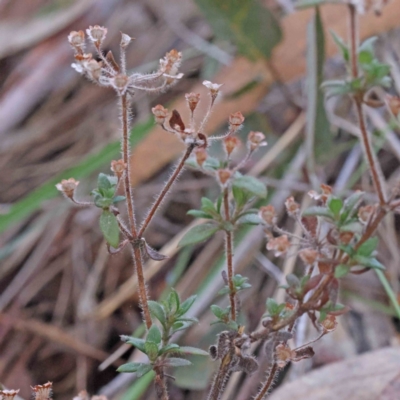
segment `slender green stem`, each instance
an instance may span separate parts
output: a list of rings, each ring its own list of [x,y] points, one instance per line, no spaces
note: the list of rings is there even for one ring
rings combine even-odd
[[[395,310],[398,318],[400,319],[400,308],[399,303],[397,297],[389,283],[383,271],[375,269],[375,273],[376,273],[386,292]]]

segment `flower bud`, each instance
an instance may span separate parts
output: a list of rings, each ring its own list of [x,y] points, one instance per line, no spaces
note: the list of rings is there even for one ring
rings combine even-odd
[[[124,49],[129,45],[133,38],[126,34],[121,32],[121,37],[120,46]]]
[[[285,205],[288,215],[293,217],[297,215],[298,214],[300,209],[300,205],[296,202],[295,201],[293,196],[291,196],[287,198],[285,202]]]
[[[301,259],[304,263],[306,265],[313,265],[317,259],[319,255],[319,254],[316,250],[308,248],[304,249],[299,252],[299,255]]]
[[[257,149],[258,147],[265,146],[268,144],[265,140],[265,135],[263,134],[264,133],[251,131],[248,136],[247,141],[247,143],[249,150],[253,151]]]
[[[195,149],[195,153],[197,164],[201,167],[202,167],[207,158],[208,155],[206,150],[203,148],[197,148]]]
[[[72,47],[73,47],[76,49],[82,50],[84,48],[85,42],[85,36],[83,31],[82,30],[80,31],[72,31],[68,36],[68,40]]]
[[[229,169],[221,169],[217,171],[217,175],[218,179],[222,186],[225,186],[231,177],[232,173]]]
[[[198,103],[199,103],[200,99],[200,94],[198,93],[189,93],[185,95],[185,96],[188,106],[192,113],[196,108]]]
[[[275,253],[275,257],[278,257],[285,254],[289,248],[290,247],[290,243],[288,239],[287,235],[283,235],[276,238],[273,238],[268,241],[267,246],[267,250],[271,251],[272,249]]]
[[[240,141],[237,137],[233,136],[229,136],[225,138],[223,142],[224,146],[224,148],[228,156],[239,146],[241,142]]]
[[[47,400],[51,399],[52,391],[52,382],[47,382],[46,384],[42,385],[37,385],[30,388],[34,391],[35,400]]]
[[[238,130],[244,121],[245,118],[244,117],[240,111],[237,112],[230,115],[229,120],[230,129],[234,131]]]
[[[60,183],[56,184],[56,188],[61,192],[67,197],[72,199],[74,195],[74,193],[79,183],[79,181],[77,181],[73,178],[69,178],[68,180],[62,180]]]
[[[156,122],[160,124],[164,124],[166,118],[168,114],[168,109],[165,108],[160,104],[152,108],[152,112],[155,117]]]
[[[121,159],[116,161],[115,160],[111,161],[111,169],[117,177],[119,179],[120,179],[124,172],[127,166],[127,164]]]
[[[90,26],[86,31],[87,34],[89,38],[96,46],[100,46],[104,40],[106,36],[107,32],[107,29],[98,25],[93,26],[95,27]]]
[[[272,226],[276,224],[276,219],[277,219],[275,210],[274,206],[270,205],[260,207],[259,216],[268,226]]]

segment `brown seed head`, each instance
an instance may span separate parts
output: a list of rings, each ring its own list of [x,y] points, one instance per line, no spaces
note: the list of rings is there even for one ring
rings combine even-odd
[[[101,45],[105,38],[107,33],[107,29],[98,25],[94,25],[96,26],[90,26],[86,31],[87,34],[90,40],[97,46]]]
[[[245,119],[241,112],[239,110],[238,112],[231,114],[230,113],[229,121],[230,129],[234,131],[238,130],[240,126],[241,126]]]
[[[338,322],[336,321],[336,317],[333,315],[327,315],[327,317],[323,320],[321,324],[325,332],[330,332],[336,329]]]
[[[52,382],[47,382],[46,384],[42,385],[37,385],[30,388],[34,391],[35,400],[47,400],[51,399],[52,391]]]
[[[285,202],[285,205],[288,215],[293,217],[297,215],[299,213],[300,209],[300,205],[296,202],[295,201],[293,196],[291,196],[287,198]]]
[[[111,169],[118,178],[119,179],[120,179],[124,172],[127,166],[127,164],[122,160],[124,159],[120,159],[116,161],[116,160],[111,161]]]
[[[355,233],[346,231],[347,232],[340,232],[339,237],[340,242],[346,245],[350,243],[354,236],[354,234]]]
[[[164,123],[166,118],[168,115],[168,109],[164,108],[163,106],[159,104],[152,108],[152,112],[155,117],[156,122],[160,124],[162,124]]]
[[[91,60],[86,63],[85,62],[85,67],[88,74],[91,79],[98,81],[101,75],[102,65],[102,63],[100,62],[95,61],[97,60],[92,59]]]
[[[272,249],[275,253],[275,257],[278,257],[285,254],[289,248],[290,247],[290,243],[288,239],[287,235],[283,235],[276,238],[273,238],[268,241],[267,246],[267,250],[271,251]]]
[[[232,173],[229,169],[221,169],[217,171],[217,175],[218,179],[222,186],[225,186],[231,177]]]
[[[187,93],[185,96],[188,106],[192,113],[196,108],[198,103],[199,103],[200,99],[200,94],[198,93]]]
[[[229,136],[225,138],[223,142],[224,146],[224,148],[228,156],[241,144],[240,140],[237,137],[233,136]]]
[[[304,249],[299,252],[300,259],[301,258],[305,265],[313,265],[317,259],[319,255],[319,254],[316,250],[308,248]]]
[[[260,208],[259,213],[259,217],[269,226],[274,226],[276,223],[276,219],[277,219],[275,210],[274,206],[270,205],[267,205]]]
[[[56,184],[56,188],[61,192],[67,197],[72,199],[74,195],[74,193],[80,181],[76,181],[74,178],[70,178],[66,180],[62,180],[60,183]]]
[[[197,148],[195,149],[195,153],[197,164],[201,167],[202,167],[207,158],[208,155],[206,149],[204,148]]]
[[[247,142],[248,148],[252,151],[256,150],[258,147],[265,146],[268,144],[265,140],[265,135],[261,132],[250,131],[248,135]]]
[[[371,218],[375,211],[375,208],[377,208],[373,205],[365,205],[367,206],[360,207],[358,211],[358,217],[361,223],[365,225],[369,222]]]
[[[68,40],[72,47],[80,50],[84,48],[85,42],[85,35],[83,31],[82,30],[80,31],[72,31],[68,36]]]
[[[280,343],[276,348],[275,351],[275,360],[279,368],[284,368],[289,361],[291,360],[293,352],[287,344]]]

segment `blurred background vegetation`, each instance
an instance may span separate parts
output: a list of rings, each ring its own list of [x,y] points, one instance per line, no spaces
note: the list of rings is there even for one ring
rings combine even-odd
[[[92,85],[70,68],[74,55],[67,42],[67,33],[96,24],[109,28],[104,49],[118,51],[120,30],[136,38],[128,50],[128,64],[132,70],[147,72],[156,69],[158,61],[172,47],[183,52],[182,79],[171,91],[158,95],[136,94],[132,104],[132,171],[138,215],[143,216],[183,147],[176,140],[155,126],[149,109],[158,103],[184,112],[184,93],[199,92],[205,100],[207,90],[200,85],[204,79],[223,84],[222,96],[210,120],[207,135],[224,131],[229,113],[240,111],[247,117],[240,137],[245,138],[250,129],[265,132],[269,144],[248,164],[248,172],[264,181],[270,190],[267,202],[282,210],[284,201],[290,193],[304,206],[308,204],[307,192],[323,182],[333,185],[336,195],[355,189],[371,190],[356,137],[357,131],[349,100],[342,98],[325,102],[319,88],[323,76],[333,78],[345,73],[328,30],[346,37],[345,6],[321,5],[321,15],[313,8],[298,11],[291,0],[195,0],[191,1],[161,0],[4,0],[0,2],[0,336],[0,382],[9,388],[21,388],[20,397],[30,397],[30,385],[52,381],[57,399],[70,399],[82,389],[125,400],[154,399],[150,373],[135,382],[129,374],[116,374],[117,366],[138,355],[119,341],[119,335],[143,332],[129,251],[109,256],[98,225],[99,210],[73,207],[58,195],[54,185],[63,177],[80,179],[79,194],[86,196],[94,185],[98,171],[109,172],[109,162],[119,156],[118,110],[114,93]],[[199,206],[201,196],[216,194],[215,182],[197,172],[188,169],[177,183],[147,234],[148,243],[171,257],[167,261],[146,263],[151,298],[158,299],[172,286],[185,298],[197,292],[198,298],[193,310],[200,321],[179,340],[206,349],[222,328],[208,325],[212,319],[208,305],[224,301],[216,294],[223,283],[221,278],[223,237],[218,236],[204,245],[179,249],[176,245],[192,219],[186,212]],[[341,293],[342,301],[352,308],[333,335],[327,336],[316,347],[316,357],[286,370],[284,379],[291,382],[311,369],[358,354],[398,343],[397,323],[385,293],[373,273],[345,279]],[[241,315],[250,330],[255,328],[263,315],[267,296],[283,300],[284,292],[278,288],[283,275],[302,270],[294,253],[283,261],[266,254],[262,231],[256,228],[241,231],[237,239],[235,271],[249,277],[253,287],[241,299]],[[380,58],[392,66],[393,93],[400,91],[400,0],[393,0],[379,17],[369,13],[361,18],[360,37],[379,36],[377,49]],[[400,139],[385,110],[368,110],[368,119],[386,178],[391,185],[399,181]],[[194,367],[176,372],[177,378],[170,391],[173,399],[201,399],[215,366],[211,360],[193,356]],[[399,294],[399,221],[394,218],[386,220],[381,230],[381,258],[394,291]],[[247,380],[239,373],[230,381],[225,399],[248,399],[263,377],[257,373]],[[300,342],[316,335],[304,321],[296,330]],[[292,222],[282,216],[281,225],[293,230]]]

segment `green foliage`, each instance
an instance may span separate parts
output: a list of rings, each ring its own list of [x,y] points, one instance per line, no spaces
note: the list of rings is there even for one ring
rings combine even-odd
[[[217,319],[210,324],[212,325],[220,323],[221,323],[227,326],[231,329],[236,330],[238,329],[238,324],[234,321],[232,321],[230,317],[231,308],[229,305],[228,307],[224,309],[216,305],[211,305],[210,308],[212,312]]]
[[[210,237],[219,230],[219,226],[211,222],[200,225],[194,227],[187,232],[181,240],[178,245],[180,247],[196,244],[202,242]]]
[[[236,293],[243,290],[251,287],[251,283],[248,283],[248,278],[243,276],[239,274],[236,275],[232,277],[234,278],[232,279],[234,287],[234,293]],[[218,293],[219,295],[223,295],[228,294],[231,292],[229,286],[230,285],[225,285]]]
[[[249,196],[247,195],[258,197],[264,199],[267,195],[267,190],[265,184],[264,184],[256,178],[251,176],[243,176],[237,173],[234,179],[232,184],[233,190],[241,191],[243,196]]]
[[[107,210],[103,210],[100,219],[100,228],[106,240],[112,247],[117,248],[119,244],[119,234],[120,232],[117,219],[115,215],[111,212]]]
[[[100,173],[98,177],[98,188],[94,189],[91,193],[94,197],[94,202],[97,207],[104,209],[109,209],[110,206],[120,201],[125,200],[125,196],[115,196],[116,189],[118,182],[117,177],[104,174]]]
[[[196,2],[210,24],[217,37],[222,39],[231,41],[236,45],[238,52],[252,60],[265,59],[269,59],[273,48],[281,40],[282,34],[278,23],[271,12],[257,0],[233,0],[229,1],[221,0],[196,0]]]

